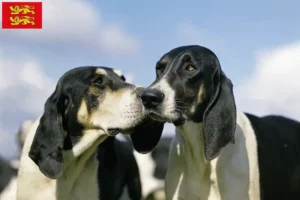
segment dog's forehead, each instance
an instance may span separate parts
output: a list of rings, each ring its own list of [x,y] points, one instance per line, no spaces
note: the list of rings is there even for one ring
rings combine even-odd
[[[169,51],[169,52],[162,56],[162,57],[159,61],[159,63],[165,63],[169,60],[173,60],[176,58],[177,58],[186,53],[190,54],[191,56],[195,56],[203,59],[207,57],[213,56],[216,57],[214,53],[209,49],[208,48],[196,45],[192,45],[188,46],[183,46],[175,48]]]
[[[95,68],[96,67],[77,67],[79,68],[75,68],[68,71],[60,78],[59,82],[61,83],[65,83],[72,82],[76,80],[78,81],[80,80],[84,80],[88,78],[89,77],[94,74]]]

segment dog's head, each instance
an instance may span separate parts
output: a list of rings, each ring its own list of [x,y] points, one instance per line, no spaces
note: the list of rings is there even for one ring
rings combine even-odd
[[[233,93],[233,86],[231,82],[222,71],[218,58],[211,50],[200,46],[183,46],[174,49],[167,53],[157,62],[156,69],[157,78],[141,95],[143,103],[151,117],[156,120],[170,122],[177,126],[183,125],[186,119],[197,123],[203,123],[203,133],[205,144],[205,155],[208,160],[211,160],[218,156],[222,148],[226,146],[229,142],[234,142],[234,136],[236,120],[236,108]]]
[[[71,150],[74,144],[80,142],[80,138],[85,134],[90,133],[90,130],[101,130],[110,136],[114,136],[120,132],[126,133],[130,133],[134,146],[137,151],[149,151],[157,145],[164,124],[155,122],[144,116],[142,103],[139,97],[144,88],[133,85],[125,82],[125,78],[119,71],[104,67],[80,67],[69,71],[62,76],[59,81],[54,92],[45,103],[44,112],[40,120],[29,154],[30,158],[37,164],[42,172],[50,178],[57,178],[63,173],[63,150]],[[148,146],[143,143],[144,139],[149,142]]]

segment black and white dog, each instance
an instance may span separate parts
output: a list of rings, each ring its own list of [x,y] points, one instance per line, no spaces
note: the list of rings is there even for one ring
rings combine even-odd
[[[16,159],[9,161],[0,156],[0,200],[14,200],[16,199],[17,187],[17,171],[18,171],[20,155],[18,154]],[[21,124],[21,126],[19,130],[18,129],[17,138],[19,147],[21,150],[24,143],[24,140],[29,129],[31,125],[31,121],[26,121]]]
[[[134,147],[139,152],[146,153],[154,148],[160,139],[163,127],[162,123],[151,120],[144,115],[142,102],[139,98],[143,88],[124,82],[125,78],[119,71],[103,67],[80,67],[69,71],[60,78],[54,92],[46,101],[43,115],[33,123],[26,138],[21,157],[18,175],[17,200],[87,200],[97,200],[107,191],[100,191],[98,183],[98,168],[97,147],[110,136],[114,136],[120,132],[129,133]],[[116,149],[112,147],[110,139],[99,151],[99,159],[108,169],[114,166],[117,157],[112,151]],[[148,145],[143,141],[147,141],[152,145],[150,150]],[[132,183],[139,184],[137,177]],[[104,183],[100,182],[100,189]]]
[[[170,152],[168,170],[166,177],[166,196],[168,200],[259,200],[300,200],[300,123],[296,121],[280,116],[272,116],[260,117],[238,111],[237,112],[233,92],[233,86],[222,70],[217,56],[209,49],[197,45],[178,47],[165,54],[157,63],[156,68],[157,78],[141,95],[145,107],[153,119],[162,122],[172,122],[176,126],[176,135],[172,142]]]
[[[0,157],[0,200],[12,200],[16,199],[16,183],[17,169],[12,166],[10,162],[5,159],[1,156]]]

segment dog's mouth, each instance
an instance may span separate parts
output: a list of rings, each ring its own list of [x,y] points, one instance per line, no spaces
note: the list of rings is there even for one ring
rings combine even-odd
[[[122,129],[118,128],[111,128],[107,129],[107,132],[109,136],[115,136],[119,134],[120,133],[124,134],[125,135],[129,135],[134,131],[135,127],[131,127],[133,128]]]
[[[110,136],[115,136],[122,131],[121,130],[120,128],[109,128],[107,131]]]
[[[181,113],[174,111],[174,115],[173,113],[170,117],[166,116],[165,116],[154,111],[149,111],[148,116],[152,118],[153,120],[158,121],[172,123],[176,126],[180,126],[185,124],[186,119]]]
[[[144,116],[142,117],[136,118],[133,122],[124,126],[125,125],[118,127],[119,126],[115,127],[111,127],[106,129],[106,131],[109,136],[115,136],[120,133],[121,133],[125,135],[130,135],[135,129],[135,128],[145,121],[146,116]]]

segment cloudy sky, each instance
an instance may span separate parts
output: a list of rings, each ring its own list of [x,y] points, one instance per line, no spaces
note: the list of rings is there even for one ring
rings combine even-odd
[[[300,73],[300,14],[298,10],[300,2],[294,0],[237,1],[179,1],[175,0],[157,1],[117,1],[81,0],[53,0],[43,2],[43,30],[0,30],[0,153],[8,158],[13,157],[17,150],[15,134],[23,120],[34,119],[42,112],[44,102],[53,90],[57,80],[63,73],[72,68],[85,65],[100,65],[121,69],[125,75],[135,83],[142,85],[149,85],[154,79],[154,67],[157,60],[165,53],[171,49],[181,45],[196,44],[208,47],[216,53],[226,74],[234,83],[236,100],[240,110],[262,115],[271,113],[282,114],[300,120],[300,83],[297,78]],[[173,126],[167,126],[165,132],[173,132]]]

